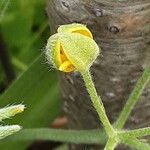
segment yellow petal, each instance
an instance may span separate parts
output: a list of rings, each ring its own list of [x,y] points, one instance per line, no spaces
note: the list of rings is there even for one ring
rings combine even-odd
[[[85,27],[83,28],[73,28],[71,32],[74,33],[79,33],[88,37],[92,38],[93,40],[93,37],[90,31]]]
[[[57,31],[59,32],[57,33],[64,32],[78,33],[93,39],[92,33],[90,31],[86,26],[81,24],[73,23],[74,24],[63,25],[59,27]]]
[[[54,55],[55,59],[57,62],[58,67],[62,62],[61,59],[60,50],[60,46],[61,48],[60,44],[59,40],[58,40],[55,47],[55,51]]]
[[[59,69],[60,71],[67,72],[71,72],[75,70],[75,68],[69,60],[64,62],[60,65]]]

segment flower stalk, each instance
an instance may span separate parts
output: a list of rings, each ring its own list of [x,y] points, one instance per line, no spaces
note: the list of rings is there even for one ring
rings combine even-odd
[[[92,79],[91,75],[89,71],[85,71],[87,72],[81,72],[83,79],[85,83],[86,88],[91,98],[91,100],[96,111],[97,112],[100,119],[103,125],[108,136],[110,137],[114,136],[115,131],[114,130],[111,124],[110,123],[105,111],[105,108],[104,107],[101,99],[100,96],[98,96],[93,82]]]
[[[128,138],[132,137],[141,138],[139,137],[149,136],[150,134],[150,127],[145,127],[147,128],[143,128],[132,130],[125,130],[118,132],[118,134],[119,136]]]
[[[114,150],[114,149],[116,146],[118,142],[118,140],[117,142],[115,138],[111,138],[109,139],[108,140],[104,149],[105,150]]]

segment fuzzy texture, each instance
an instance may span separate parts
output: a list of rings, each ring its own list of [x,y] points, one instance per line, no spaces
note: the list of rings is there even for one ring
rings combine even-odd
[[[3,120],[14,116],[19,113],[23,112],[25,108],[25,106],[21,104],[17,104],[19,105],[14,105],[5,107],[0,109],[0,121],[4,121]],[[0,139],[2,139],[16,132],[17,132],[22,129],[22,127],[18,125],[8,125],[6,126],[0,126]]]
[[[12,125],[8,126],[0,126],[0,140],[10,135],[15,133],[16,132],[17,132],[22,129],[22,127],[18,125]]]
[[[21,104],[17,105],[15,105],[4,107],[6,108],[1,108],[0,111],[0,121],[4,120],[5,119],[9,118],[16,115],[17,114],[23,112],[25,108],[25,106]]]
[[[65,72],[78,71],[89,70],[89,69],[99,54],[100,50],[98,46],[94,40],[92,39],[92,35],[90,31],[83,25],[77,24],[71,24],[69,25],[63,25],[58,28],[58,33],[55,34],[51,36],[48,40],[46,47],[46,56],[48,61],[52,63],[55,68]],[[72,68],[71,70],[65,68],[66,66],[63,69],[62,65],[64,66],[66,62],[71,64],[68,65],[72,65]],[[75,69],[73,69],[74,66]]]

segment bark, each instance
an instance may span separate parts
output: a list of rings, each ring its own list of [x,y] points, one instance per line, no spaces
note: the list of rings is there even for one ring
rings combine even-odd
[[[141,75],[144,69],[150,62],[150,27],[149,29],[150,21],[150,0],[119,0],[54,0],[48,0],[46,11],[48,15],[50,27],[53,33],[55,32],[59,25],[76,22],[86,24],[93,34],[94,38],[101,48],[102,50],[101,54],[95,62],[91,69],[94,81],[98,92],[101,96],[108,116],[112,123],[116,120],[136,82]],[[86,129],[99,128],[101,127],[96,113],[92,106],[81,77],[78,73],[72,73],[70,74],[60,73],[60,82],[63,101],[63,109],[69,119],[68,128],[79,129]],[[150,124],[150,113],[149,109],[150,101],[150,85],[148,85],[144,91],[138,103],[132,112],[131,116],[124,127],[130,129],[149,126]],[[70,149],[72,150],[89,149],[85,146],[79,146],[71,145]],[[124,149],[121,145],[119,149]],[[94,149],[98,149],[95,146]]]

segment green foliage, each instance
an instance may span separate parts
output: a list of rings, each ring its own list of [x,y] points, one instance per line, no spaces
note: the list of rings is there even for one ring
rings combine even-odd
[[[8,119],[3,122],[4,125],[9,124],[18,124],[26,128],[33,128],[48,127],[54,119],[59,113],[60,105],[58,88],[57,81],[57,76],[55,71],[49,71],[50,69],[46,64],[45,56],[40,54],[44,51],[44,46],[50,33],[47,21],[45,15],[45,1],[41,0],[36,1],[36,0],[31,1],[29,0],[0,0],[0,33],[3,40],[4,50],[8,52],[11,59],[13,65],[13,69],[17,76],[15,81],[1,94],[0,99],[0,106],[2,107],[9,104],[15,104],[21,103],[25,104],[27,108],[23,114],[18,115],[13,119]],[[31,142],[17,142],[19,141],[5,143],[5,139],[0,144],[0,149],[7,150],[11,149],[14,150],[24,150]],[[3,69],[0,64],[0,82],[5,83],[6,78]]]
[[[33,1],[27,0],[26,1],[22,0],[11,0],[13,1],[9,1],[9,3],[7,6],[7,10],[0,23],[0,31],[7,47],[7,48],[12,55],[21,61],[26,64],[31,64],[35,57],[36,57],[40,54],[45,42],[49,35],[49,31],[46,19],[44,13],[45,15],[44,9],[45,11],[45,1],[39,0],[38,1],[34,0]],[[42,34],[44,31],[44,37]]]
[[[2,22],[2,20],[5,15],[5,13],[8,7],[10,0],[1,0],[0,3],[0,22]]]
[[[57,77],[55,72],[53,71],[49,72],[48,68],[46,68],[44,63],[45,60],[42,55],[37,58],[29,68],[14,82],[0,98],[0,104],[1,106],[5,106],[6,104],[15,103],[22,103],[26,104],[27,108],[25,112],[22,114],[17,116],[12,120],[8,120],[7,122],[12,124],[21,123],[19,124],[25,128],[46,127],[50,124],[52,120],[56,117],[59,111],[59,107],[60,103],[58,99]],[[15,149],[14,143],[10,144],[4,144],[4,142],[0,142],[0,149],[6,150],[10,148],[11,147],[13,147],[13,150],[24,149],[27,143],[23,144],[19,144]],[[19,142],[15,143],[16,144]]]

